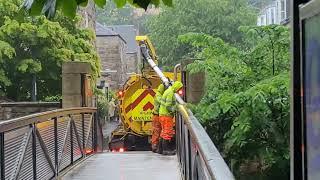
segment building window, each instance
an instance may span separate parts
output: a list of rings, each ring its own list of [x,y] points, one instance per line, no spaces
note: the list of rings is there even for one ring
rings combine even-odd
[[[271,8],[271,24],[275,24],[275,18],[274,13],[275,15],[275,9],[273,8]]]
[[[281,17],[281,21],[285,19],[286,19],[286,0],[281,0],[281,5],[280,9]]]
[[[269,10],[271,9],[267,9],[266,16],[266,25],[269,25],[270,21],[270,17],[269,19],[270,15],[270,11]]]
[[[266,25],[266,15],[261,15],[261,24],[260,22],[261,26],[262,26]]]
[[[281,24],[288,16],[288,0],[273,0],[272,3],[263,9],[261,9],[260,14],[257,19],[257,25],[260,26],[274,24]]]

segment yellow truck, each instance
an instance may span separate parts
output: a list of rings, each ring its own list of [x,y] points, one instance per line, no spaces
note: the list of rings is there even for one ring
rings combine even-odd
[[[152,120],[154,104],[154,98],[157,87],[162,83],[162,79],[156,74],[154,67],[151,67],[144,58],[141,74],[135,74],[130,76],[122,89],[119,90],[118,94],[121,124],[112,132],[109,144],[109,148],[111,151],[115,151],[144,150],[151,150],[150,139],[152,132]],[[155,50],[147,36],[137,36],[136,40],[138,44],[143,43],[153,61],[155,67],[158,64]],[[181,78],[180,75],[175,75],[171,72],[165,72],[164,74],[166,78],[172,80]]]

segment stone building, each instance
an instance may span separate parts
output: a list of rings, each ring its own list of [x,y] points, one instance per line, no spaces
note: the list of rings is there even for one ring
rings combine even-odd
[[[135,37],[139,34],[138,30],[133,26],[135,25],[114,25],[110,26],[106,26],[109,28],[118,33],[125,40],[127,45],[125,50],[126,58],[126,63],[127,69],[126,73],[128,74],[137,73],[139,72],[138,68],[138,64],[141,64],[140,59],[140,53],[139,48],[136,42]]]
[[[138,66],[140,64],[139,59],[140,61],[139,54],[136,52],[126,52],[126,63],[127,71],[127,75],[135,73],[139,73]]]
[[[126,63],[126,56],[125,52],[126,46],[126,42],[120,35],[109,28],[105,27],[97,22],[96,27],[96,42],[98,53],[100,57],[101,61],[101,80],[105,80],[108,87],[114,90],[119,89],[123,84],[126,80],[127,76],[126,75],[127,70]]]

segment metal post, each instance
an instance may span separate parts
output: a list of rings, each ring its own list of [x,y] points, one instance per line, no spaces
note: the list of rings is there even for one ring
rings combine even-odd
[[[187,129],[186,130],[183,120],[181,123],[181,131],[182,141],[181,145],[182,149],[182,166],[184,174],[184,178],[187,180],[189,180],[188,176],[187,178],[186,169],[187,171],[186,164],[186,151],[185,147],[186,139],[185,132]]]
[[[57,179],[59,172],[59,164],[58,160],[59,162],[58,157],[58,135],[57,122],[58,124],[57,119],[57,117],[55,117],[54,119],[53,117],[54,125],[54,146],[55,152],[54,150],[55,160],[55,176]]]
[[[94,115],[93,124],[94,122],[93,127],[93,144],[94,152],[97,152],[97,114],[96,113],[92,114]]]
[[[0,158],[1,170],[1,174],[0,178],[1,177],[0,179],[3,180],[5,179],[5,159],[4,144],[5,146],[4,139],[4,132],[3,132],[1,133],[0,134]]]
[[[87,106],[86,103],[85,85],[86,78],[85,74],[81,74],[81,83],[80,81],[81,85],[81,99],[82,97],[81,102],[82,100],[81,105],[82,107],[86,107]]]
[[[187,176],[190,177],[191,177],[191,169],[192,171],[191,166],[192,161],[191,156],[191,147],[192,139],[191,141],[190,131],[188,131],[187,134],[188,139],[187,143],[188,142],[187,146],[188,154],[188,164],[187,162],[188,169]]]
[[[36,158],[36,152],[37,154],[36,150],[37,146],[36,148],[36,135],[35,128],[36,128],[34,124],[32,126],[32,154],[33,170],[33,179],[36,180],[37,180],[37,173]]]
[[[84,115],[85,114],[81,113],[82,123],[82,145],[84,153],[84,157],[86,154],[85,139],[85,128]]]
[[[180,131],[181,133],[180,128],[180,124],[179,126],[181,119],[181,118],[177,112],[175,116],[176,117],[177,117],[175,122],[177,123],[175,125],[176,129],[176,150],[179,163],[180,161]]]
[[[37,97],[37,91],[36,78],[36,74],[33,74],[32,77],[32,101],[36,101],[37,100],[36,95]]]
[[[93,116],[92,120],[91,124],[92,123],[91,127],[92,137],[91,136],[92,144],[91,142],[92,146],[92,151],[95,151],[95,135],[94,135],[95,133],[94,128],[95,130],[95,116],[93,112],[92,114],[92,118]]]
[[[72,119],[71,115],[69,115],[70,121],[70,142],[71,146],[70,144],[71,148],[70,146],[71,150],[70,151],[71,155],[70,153],[71,161],[71,165],[73,165],[73,159],[74,161],[73,157],[74,151],[73,136],[73,122],[72,124],[73,119]]]
[[[303,144],[302,139],[303,141],[302,122],[302,115],[301,110],[302,112],[301,95],[301,64],[300,57],[301,59],[300,48],[301,43],[300,40],[300,23],[299,6],[304,0],[292,0],[291,3],[291,35],[292,39],[291,44],[291,53],[292,57],[291,72],[292,77],[291,107],[290,137],[291,155],[291,167],[290,165],[291,171],[291,180],[298,179],[303,179],[303,160],[302,156],[303,156],[302,152]]]
[[[183,85],[183,99],[186,103],[187,101],[187,72],[186,71],[182,71],[181,73],[181,77]]]
[[[172,80],[177,81],[178,79],[178,70],[180,67],[180,73],[181,71],[181,64],[176,64],[174,68],[174,79]]]
[[[107,97],[107,102],[109,102],[109,87],[106,87],[105,89],[106,93],[105,93]]]

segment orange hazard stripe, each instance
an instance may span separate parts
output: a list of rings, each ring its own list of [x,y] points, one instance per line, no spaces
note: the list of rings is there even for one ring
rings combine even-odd
[[[154,105],[152,103],[148,102],[143,108],[144,111],[148,111],[146,110],[151,109],[151,111],[154,107]]]
[[[135,108],[145,97],[149,94],[154,97],[155,96],[155,92],[151,89],[148,89],[144,91],[134,102],[130,104],[125,108],[125,112],[128,113],[130,110]]]

